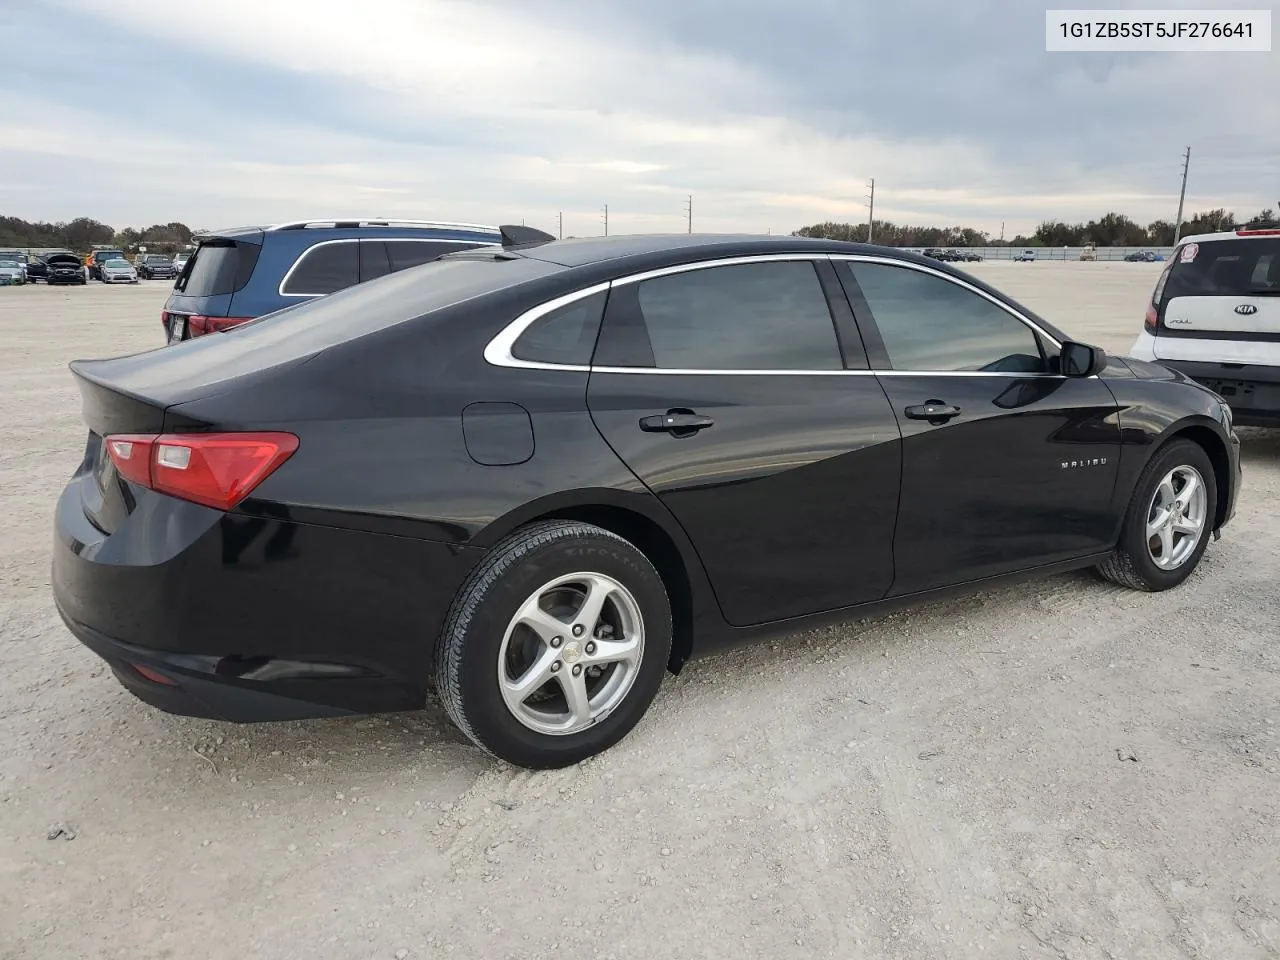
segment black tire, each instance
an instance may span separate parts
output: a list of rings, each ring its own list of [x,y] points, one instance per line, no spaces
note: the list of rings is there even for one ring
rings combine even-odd
[[[1198,565],[1211,538],[1217,506],[1216,479],[1211,461],[1202,447],[1189,440],[1175,439],[1158,450],[1139,477],[1126,512],[1119,541],[1111,555],[1096,568],[1100,575],[1111,582],[1140,591],[1157,592],[1177,586],[1187,579]],[[1146,532],[1149,511],[1157,488],[1167,473],[1180,466],[1191,466],[1198,472],[1204,484],[1206,496],[1206,517],[1199,541],[1190,555],[1174,570],[1160,568],[1151,557]]]
[[[522,528],[494,546],[460,590],[449,613],[435,652],[435,686],[447,714],[466,736],[491,755],[520,766],[542,769],[569,766],[611,747],[625,737],[641,719],[658,691],[669,660],[672,630],[669,600],[661,577],[644,554],[626,540],[602,528],[580,522],[544,521]],[[580,732],[556,735],[533,730],[515,717],[499,690],[497,665],[506,629],[521,605],[556,577],[585,572],[607,575],[625,587],[636,601],[643,621],[644,649],[632,687],[610,713]]]

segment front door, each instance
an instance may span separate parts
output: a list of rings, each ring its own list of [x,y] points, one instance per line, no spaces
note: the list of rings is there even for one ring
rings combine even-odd
[[[903,435],[902,495],[895,539],[895,579],[891,595],[907,594],[1100,552],[1111,546],[1116,520],[1112,503],[1120,446],[1117,404],[1103,380],[1063,377],[1050,372],[1053,345],[1014,313],[977,290],[936,272],[882,262],[847,262],[855,283],[844,273],[861,326],[873,337],[882,381]]]
[[[846,369],[827,300],[814,262],[801,259],[686,268],[612,288],[588,387],[588,406],[601,433],[643,484],[656,494],[686,531],[699,554],[726,619],[738,626],[778,620],[882,598],[892,580],[892,546],[900,467],[899,434],[893,413],[874,375]]]

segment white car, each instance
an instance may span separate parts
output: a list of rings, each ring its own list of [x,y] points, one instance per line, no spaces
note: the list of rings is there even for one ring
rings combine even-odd
[[[102,282],[107,283],[116,283],[120,282],[135,283],[139,282],[137,271],[133,264],[123,259],[112,259],[104,262],[99,269]]]
[[[1035,251],[1031,249],[1027,249],[1020,254],[1015,255],[1013,259],[1016,262],[1034,262],[1036,259],[1036,255]]]
[[[24,265],[18,260],[0,259],[0,285],[23,285],[26,281],[26,273]]]
[[[180,274],[187,261],[191,258],[189,253],[179,253],[174,255],[173,259],[173,263],[176,273]]]
[[[1232,409],[1236,424],[1280,425],[1280,227],[1280,223],[1184,238],[1161,273],[1147,308],[1143,329],[1129,352],[1134,358],[1157,362],[1182,373],[1220,395]]]

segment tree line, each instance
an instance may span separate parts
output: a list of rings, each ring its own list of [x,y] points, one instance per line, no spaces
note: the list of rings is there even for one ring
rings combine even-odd
[[[1056,220],[1042,222],[1031,236],[1020,235],[1002,241],[986,232],[970,227],[918,227],[877,220],[872,223],[872,239],[876,244],[898,247],[951,247],[1006,246],[1029,247],[1081,246],[1092,243],[1102,246],[1170,246],[1174,243],[1175,224],[1168,220],[1157,220],[1143,226],[1123,214],[1113,212],[1086,223],[1072,223]],[[1180,236],[1184,236],[1228,230],[1241,223],[1265,223],[1275,220],[1275,215],[1269,207],[1243,222],[1225,209],[1219,208],[1200,213],[1184,220]],[[867,223],[850,224],[829,221],[804,227],[794,232],[795,236],[855,241],[866,241]]]
[[[88,251],[92,246],[111,244],[130,252],[142,245],[155,252],[175,252],[192,243],[192,230],[180,221],[153,225],[143,229],[125,228],[120,230],[90,218],[79,218],[65,222],[30,222],[19,218],[0,216],[0,248],[64,248],[77,252]]]

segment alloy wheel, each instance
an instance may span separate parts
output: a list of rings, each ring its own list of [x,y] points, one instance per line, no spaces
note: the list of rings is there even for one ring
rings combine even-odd
[[[1149,506],[1146,530],[1147,549],[1151,560],[1162,570],[1170,571],[1178,569],[1191,557],[1204,534],[1207,518],[1207,497],[1203,477],[1193,466],[1181,465],[1170,470],[1157,486]]]
[[[514,717],[524,726],[541,734],[565,735],[579,732],[603,720],[625,700],[637,678],[644,651],[644,623],[637,600],[622,583],[602,574],[584,572],[558,577],[536,590],[518,609],[507,626],[498,655],[497,677],[503,700]]]

